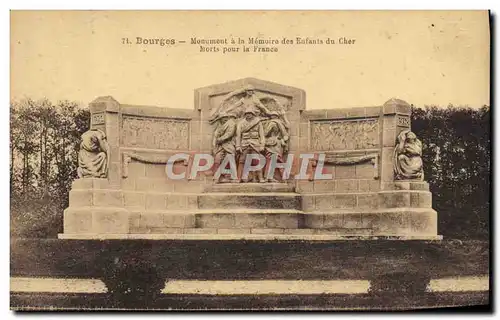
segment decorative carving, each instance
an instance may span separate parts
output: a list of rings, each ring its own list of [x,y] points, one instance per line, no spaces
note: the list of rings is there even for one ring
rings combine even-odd
[[[278,161],[283,161],[284,154],[288,152],[289,134],[289,123],[286,117],[284,107],[274,96],[257,94],[251,85],[227,94],[218,106],[212,111],[210,123],[215,124],[213,146],[213,152],[216,156],[216,168],[220,165],[223,158],[228,154],[236,154],[238,161],[238,176],[243,183],[250,180],[242,177],[243,165],[247,155],[254,154],[260,154],[266,156],[266,173],[270,159],[274,154]],[[253,181],[265,182],[262,170],[255,172]],[[274,177],[268,177],[268,181],[275,181]],[[236,124],[232,119],[238,119]],[[228,181],[221,178],[221,182]]]
[[[325,159],[325,163],[335,165],[352,165],[365,162],[370,160],[374,164],[379,161],[378,160],[378,154],[373,154],[354,156],[342,157],[327,155]]]
[[[409,128],[410,126],[410,118],[408,116],[404,116],[398,115],[397,118],[397,126],[405,127]]]
[[[126,116],[123,117],[122,131],[123,145],[130,147],[137,147],[154,149],[175,150],[189,150],[189,120],[175,119],[162,119]]]
[[[103,112],[98,112],[100,113],[96,113],[92,114],[92,116],[91,121],[92,125],[97,125],[104,124],[105,122],[105,113]]]
[[[368,119],[366,120],[316,121],[311,121],[311,140],[313,149],[319,151],[368,149],[378,147],[379,143],[379,124],[377,119]]]
[[[108,171],[108,153],[109,147],[107,142],[105,133],[98,129],[92,129],[82,134],[78,157],[78,166],[77,173],[80,178],[106,178]]]
[[[124,152],[122,155],[122,177],[127,179],[128,175],[128,165],[132,159],[140,162],[154,164],[167,164],[168,161],[172,154],[146,153],[148,154],[133,152]],[[184,159],[180,159],[173,162],[182,162],[183,165],[187,166],[189,162]]]
[[[338,165],[354,165],[370,161],[373,166],[374,170],[374,178],[377,179],[379,178],[379,172],[378,168],[379,164],[379,153],[373,153],[371,154],[362,155],[356,156],[343,156],[330,154],[326,154],[324,162],[325,164]],[[317,166],[317,160],[314,160],[313,166]]]
[[[394,171],[396,180],[415,179],[423,180],[423,164],[421,156],[422,156],[422,143],[411,130],[404,130],[397,136],[397,144],[394,153]]]
[[[220,113],[225,114],[230,113],[235,115],[238,119],[243,117],[245,109],[249,105],[253,105],[257,107],[265,113],[272,111],[280,112],[281,111],[288,111],[291,106],[291,99],[279,95],[257,92],[253,86],[249,85],[229,93],[221,98],[223,99],[211,110],[211,120],[217,118]]]

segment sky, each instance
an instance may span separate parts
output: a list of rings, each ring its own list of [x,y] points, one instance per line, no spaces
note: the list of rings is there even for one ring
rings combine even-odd
[[[86,11],[11,11],[11,99],[31,98],[36,99],[45,97],[53,101],[69,99],[86,105],[98,96],[110,95],[123,104],[153,105],[177,108],[193,108],[193,89],[247,77],[257,78],[304,89],[307,97],[306,109],[337,108],[380,105],[391,98],[399,98],[417,106],[450,104],[477,107],[489,104],[489,24],[487,11],[361,11],[357,12],[335,11],[245,12]],[[200,46],[190,44],[190,38],[202,39],[259,37],[263,39],[293,39],[297,37],[322,40],[343,38],[355,40],[354,44],[290,45],[276,45],[278,52],[264,53],[240,52],[227,53],[217,52],[200,52]],[[177,43],[165,46],[136,44],[136,37],[174,39]],[[132,44],[122,43],[126,36]]]

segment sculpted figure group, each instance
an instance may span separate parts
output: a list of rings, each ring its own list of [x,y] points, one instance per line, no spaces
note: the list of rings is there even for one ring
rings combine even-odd
[[[215,160],[215,171],[220,166],[224,158],[228,155],[233,155],[237,162],[237,179],[230,180],[226,175],[221,175],[216,182],[279,182],[281,175],[279,171],[268,174],[269,166],[273,157],[278,163],[282,163],[284,155],[288,152],[289,132],[289,124],[282,106],[274,98],[257,96],[253,87],[249,86],[243,89],[237,90],[227,95],[214,113],[211,122],[215,127],[212,148]],[[258,159],[262,155],[266,160],[264,169],[253,172],[251,176],[246,177],[243,172],[244,164],[248,156]]]

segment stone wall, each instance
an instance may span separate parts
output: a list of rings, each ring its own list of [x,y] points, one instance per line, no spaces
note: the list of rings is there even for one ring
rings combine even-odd
[[[432,197],[427,183],[422,181],[404,182],[394,181],[393,158],[397,135],[404,130],[410,129],[410,118],[411,108],[409,104],[401,100],[391,99],[381,106],[339,109],[306,110],[301,114],[300,134],[305,150],[314,153],[326,153],[326,161],[323,172],[332,175],[332,179],[324,180],[297,181],[297,191],[302,194],[302,210],[312,214],[306,215],[306,226],[310,228],[323,229],[351,229],[361,232],[368,229],[372,232],[376,230],[382,234],[419,233],[437,233],[437,215],[432,209]],[[412,219],[419,220],[418,224],[412,222]]]

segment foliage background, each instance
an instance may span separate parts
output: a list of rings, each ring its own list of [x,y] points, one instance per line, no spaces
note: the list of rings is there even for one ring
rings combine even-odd
[[[89,128],[90,116],[88,109],[81,107],[78,103],[70,101],[60,101],[55,104],[45,99],[36,101],[28,98],[19,101],[11,101],[10,124],[10,181],[11,237],[57,237],[57,233],[62,231],[62,221],[63,211],[68,205],[68,195],[72,181],[76,178],[77,158],[80,135]]]
[[[423,143],[424,176],[430,185],[430,189],[433,194],[433,207],[438,213],[438,231],[445,237],[472,239],[489,239],[490,205],[490,159],[491,151],[490,108],[487,106],[477,109],[449,105],[448,107],[428,106],[424,108],[412,108],[412,129]]]
[[[90,115],[88,109],[72,101],[60,101],[55,104],[46,99],[37,101],[27,98],[19,101],[11,101],[10,126],[10,144],[11,236],[27,238],[55,238],[62,229],[63,210],[68,206],[68,195],[72,181],[76,178],[77,158],[80,135],[88,129]],[[423,143],[424,174],[433,194],[433,208],[437,210],[439,222],[439,233],[447,238],[470,239],[489,239],[490,193],[490,156],[491,152],[490,129],[490,108],[486,106],[481,108],[457,107],[451,105],[445,108],[437,106],[414,107],[412,114],[412,129]]]

